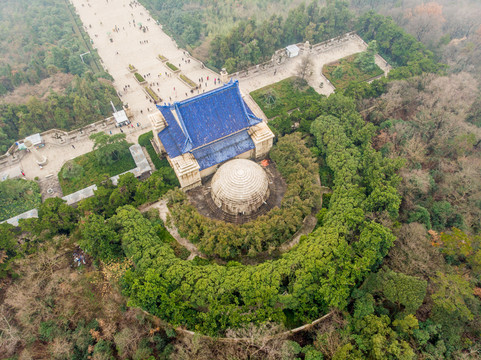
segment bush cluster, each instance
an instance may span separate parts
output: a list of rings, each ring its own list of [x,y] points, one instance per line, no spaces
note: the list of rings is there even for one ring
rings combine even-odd
[[[265,215],[259,217],[255,220],[242,225],[236,225],[203,217],[189,202],[186,196],[179,190],[170,196],[171,215],[180,233],[191,241],[200,244],[200,248],[203,253],[227,259],[232,259],[244,255],[254,256],[260,252],[274,249],[292,237],[301,226],[304,218],[320,203],[320,187],[318,183],[318,167],[311,153],[304,143],[299,132],[280,139],[276,146],[271,152],[271,157],[276,164],[279,171],[288,184],[287,189],[280,208],[274,208]]]

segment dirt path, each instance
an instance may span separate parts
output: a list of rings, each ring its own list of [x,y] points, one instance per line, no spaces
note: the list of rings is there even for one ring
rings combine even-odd
[[[314,229],[317,223],[317,219],[314,212],[304,219],[303,224],[299,230],[290,241],[285,243],[281,245],[279,249],[281,253],[285,253],[291,249],[299,243],[301,236],[310,234]]]
[[[151,209],[158,209],[160,217],[163,221],[166,228],[169,232],[174,238],[177,242],[191,252],[191,253],[187,260],[193,260],[197,256],[202,258],[206,258],[198,249],[195,245],[188,240],[180,236],[177,229],[175,225],[172,224],[168,225],[167,218],[170,212],[169,211],[166,200],[161,200],[152,204],[151,204],[146,207],[141,209],[142,212],[145,212]]]

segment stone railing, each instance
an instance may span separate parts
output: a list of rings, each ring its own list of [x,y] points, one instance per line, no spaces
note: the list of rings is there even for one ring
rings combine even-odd
[[[81,138],[86,138],[92,134],[97,132],[102,131],[115,124],[115,120],[113,116],[108,118],[101,120],[78,129],[72,130],[68,132],[63,130],[56,129],[52,129],[45,131],[40,134],[45,143],[57,145],[69,144]],[[0,155],[0,168],[18,163],[25,156],[26,152],[18,151],[18,146],[14,143],[4,155]],[[21,139],[16,142],[23,142],[25,139]]]
[[[305,324],[297,328],[269,336],[265,340],[283,339],[300,332],[309,330],[316,325],[327,320],[332,317],[333,313],[332,311],[327,314],[311,322],[312,323]],[[207,339],[212,339],[208,336],[199,334],[192,331],[178,327],[174,330],[178,333],[188,337],[199,337]],[[249,342],[253,340],[249,338],[215,338],[215,340],[224,343],[236,343]],[[147,311],[141,310],[145,313],[150,315]]]
[[[299,56],[308,53],[320,53],[324,51],[329,50],[338,46],[342,46],[346,42],[355,39],[359,40],[366,44],[355,32],[350,32],[314,45],[310,45],[309,42],[295,44],[299,49]],[[287,56],[285,48],[283,48],[275,51],[270,60],[263,63],[252,66],[247,69],[236,72],[228,75],[231,78],[236,78],[240,79],[271,69],[284,63],[292,59]]]

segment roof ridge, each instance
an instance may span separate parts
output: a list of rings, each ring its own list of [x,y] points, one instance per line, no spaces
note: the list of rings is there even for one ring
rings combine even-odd
[[[183,147],[182,152],[184,153],[190,149],[188,148],[192,148],[192,143],[193,143],[190,135],[187,129],[178,105],[179,103],[176,102],[170,110],[171,110],[173,114],[176,115],[181,127],[182,131],[183,131],[186,138],[186,141]],[[172,108],[175,110],[175,114],[172,110]]]
[[[209,91],[199,95],[174,103],[174,105],[178,104],[182,106],[186,104],[192,103],[203,99],[215,93],[217,93],[230,89],[231,87],[235,87],[239,88],[238,85],[238,80],[234,80],[233,82],[232,78],[229,82],[218,88],[210,90]]]
[[[252,119],[252,118],[246,108],[247,105],[240,91],[240,87],[238,85],[237,87],[237,93],[238,93],[241,105],[242,108],[247,119],[248,123],[249,126],[253,126],[257,124],[259,122],[251,122],[250,119]],[[253,118],[257,120],[261,121],[263,120],[257,117],[252,113],[253,114]]]

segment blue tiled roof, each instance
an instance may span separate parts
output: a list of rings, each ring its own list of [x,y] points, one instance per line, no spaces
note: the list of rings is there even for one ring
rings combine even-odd
[[[169,157],[173,158],[188,152],[192,152],[199,163],[201,170],[226,160],[248,150],[254,148],[254,144],[245,130],[263,121],[256,117],[244,101],[240,93],[238,82],[234,81],[221,87],[192,98],[166,106],[157,106],[165,118],[167,125],[158,135]],[[177,114],[177,120],[173,113]]]
[[[223,139],[197,149],[192,151],[192,152],[198,163],[201,171],[214,165],[221,163],[245,152],[255,148],[255,146],[246,129],[236,134],[231,135]]]
[[[202,146],[218,139],[255,125],[262,120],[249,115],[244,102],[241,96],[237,80],[227,84],[219,88],[201,95],[175,104],[176,112],[183,123],[188,134],[192,142],[192,149]]]
[[[166,151],[170,158],[173,158],[182,155],[182,150],[187,140],[178,124],[168,106],[161,106],[157,105],[157,107],[161,112],[165,119],[167,123],[167,127],[161,131],[158,135]]]

